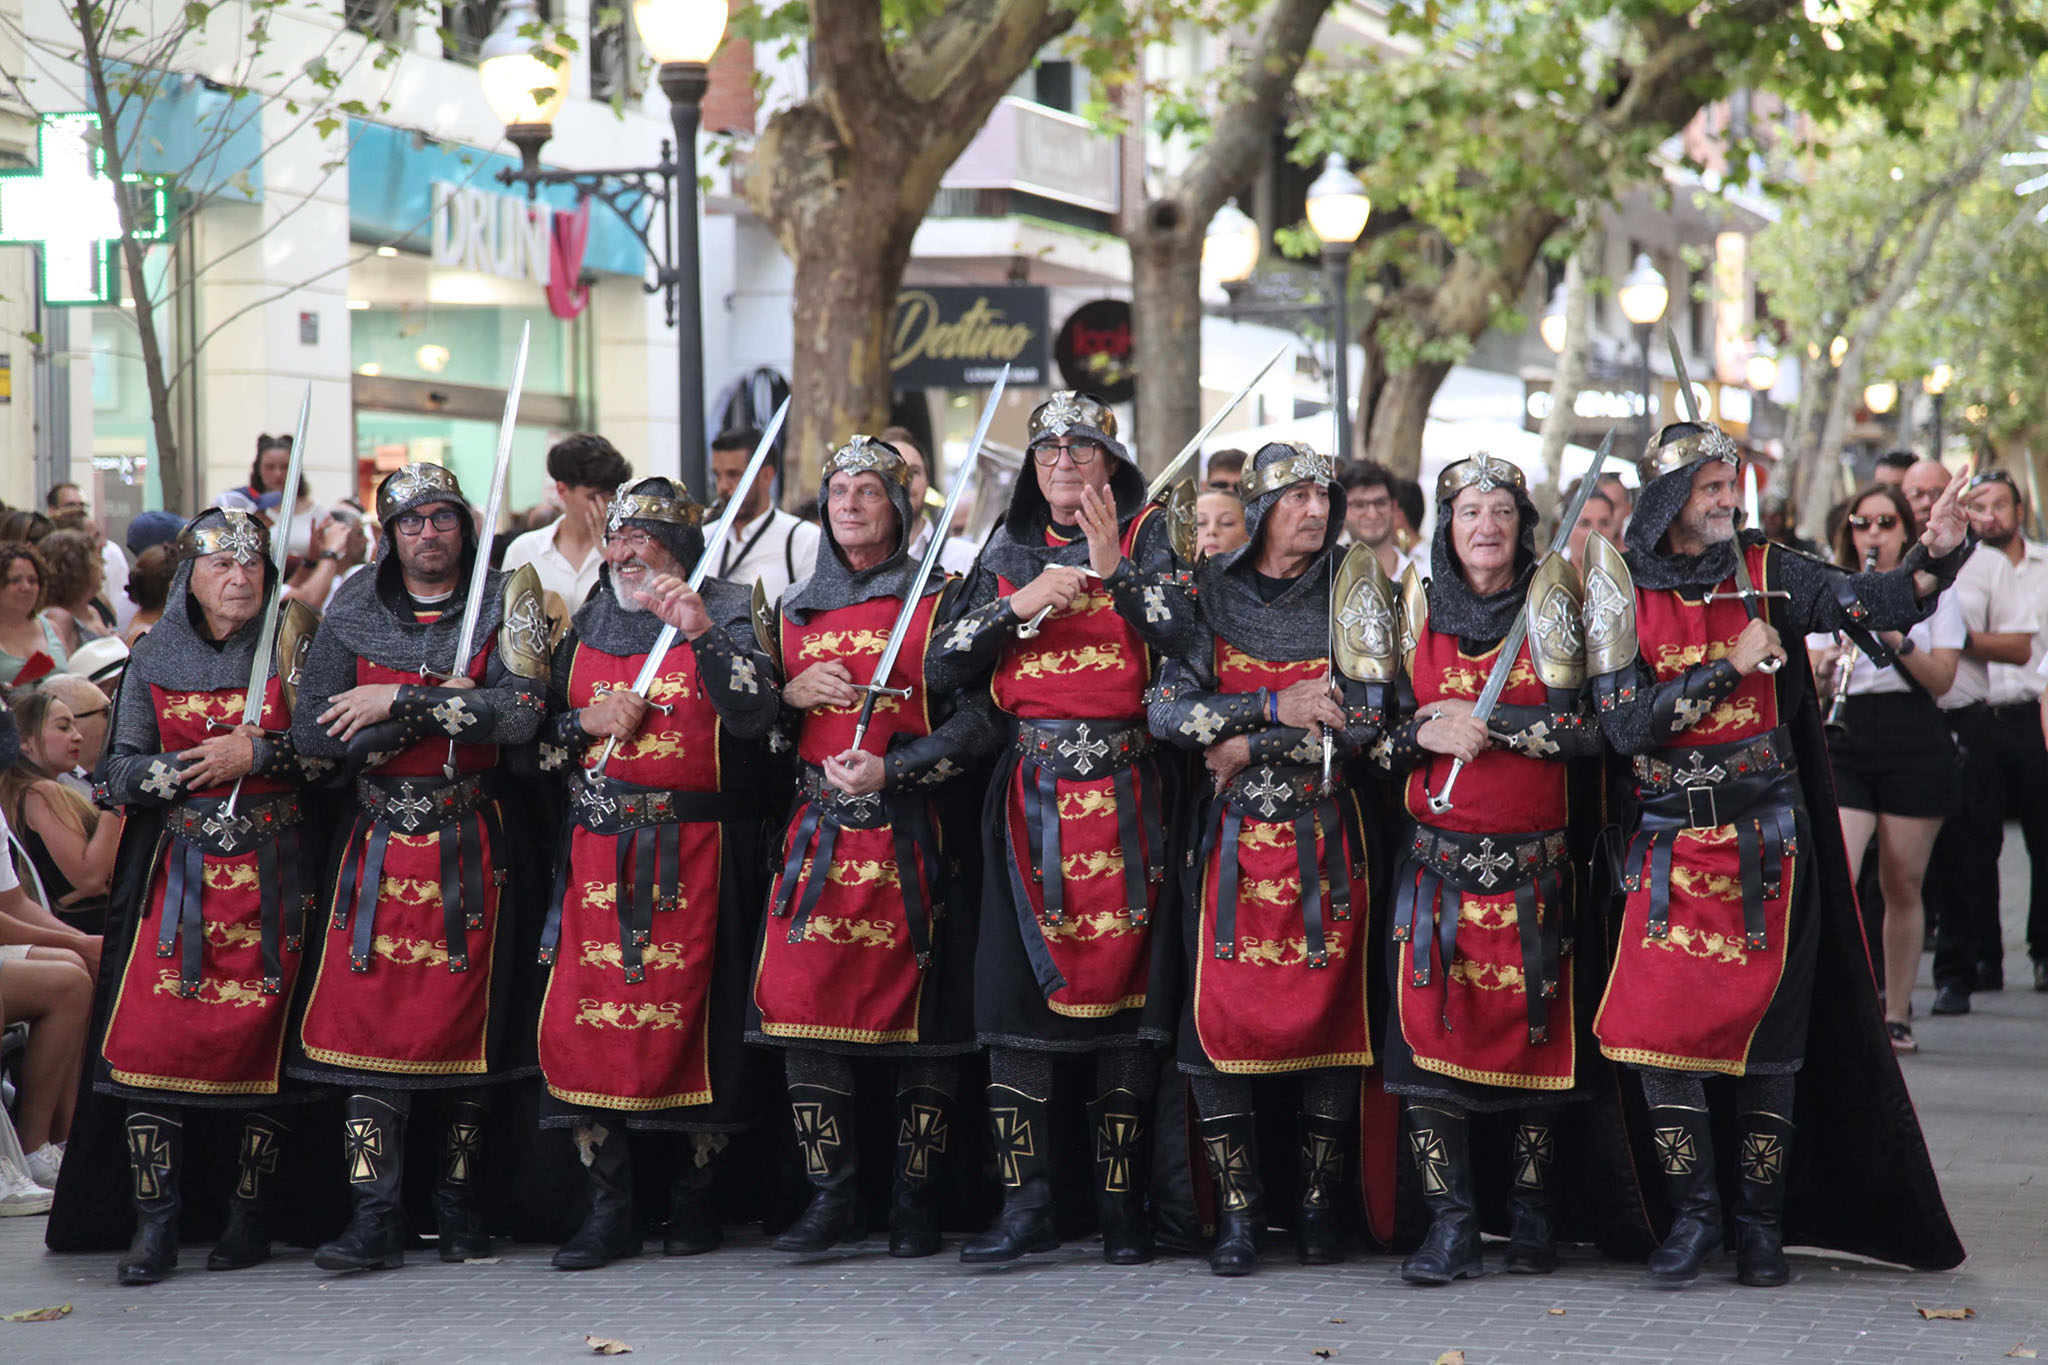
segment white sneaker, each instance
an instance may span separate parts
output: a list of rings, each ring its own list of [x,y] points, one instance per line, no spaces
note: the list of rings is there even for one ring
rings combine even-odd
[[[0,1160],[0,1217],[21,1216],[45,1214],[50,1211],[54,1198],[52,1192],[35,1183],[22,1168],[9,1161]]]
[[[52,1192],[56,1187],[64,1151],[59,1144],[46,1142],[43,1146],[26,1155],[28,1177],[36,1184]]]

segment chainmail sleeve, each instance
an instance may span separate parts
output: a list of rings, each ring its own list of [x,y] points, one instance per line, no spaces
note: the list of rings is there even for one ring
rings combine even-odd
[[[346,755],[350,746],[328,735],[318,721],[336,694],[356,686],[356,658],[335,629],[317,630],[306,663],[302,666],[293,716],[291,736],[298,754],[337,761]]]
[[[131,676],[119,688],[108,746],[94,773],[94,800],[106,809],[132,805],[163,805],[183,793],[177,777],[182,766],[163,753],[151,687]]]
[[[993,752],[1001,741],[1002,732],[993,714],[993,704],[985,692],[964,693],[952,713],[929,734],[893,746],[884,757],[883,791],[897,791],[917,787],[934,787],[961,775],[977,760]]]
[[[941,617],[932,630],[925,660],[927,686],[933,693],[965,692],[986,676],[1018,619],[1006,596],[1000,595],[997,573],[978,564],[962,588],[950,590],[951,602],[941,601]]]
[[[568,690],[575,654],[581,644],[580,633],[572,626],[558,643],[552,656],[547,694],[547,709],[536,736],[536,756],[539,770],[551,774],[566,772],[577,764],[592,738],[581,726],[579,709],[571,704]]]
[[[1939,595],[1952,581],[1976,543],[1972,537],[1948,555],[1934,560],[1915,544],[1898,567],[1886,572],[1858,573],[1802,553],[1774,545],[1767,547],[1767,574],[1773,586],[1788,593],[1779,628],[1782,633],[1803,634],[1852,630],[1906,630],[1932,614]],[[1938,579],[1937,591],[1922,599],[1915,595],[1914,572],[1926,572]]]
[[[1193,573],[1178,559],[1172,548],[1168,519],[1164,514],[1148,515],[1138,531],[1131,556],[1121,560],[1105,584],[1117,610],[1148,645],[1163,656],[1176,657],[1190,650],[1199,638],[1202,625],[1197,611]]]
[[[780,693],[770,661],[757,645],[750,613],[744,611],[738,618],[719,621],[689,644],[696,658],[698,677],[724,725],[739,739],[762,738],[774,724],[780,711]]]

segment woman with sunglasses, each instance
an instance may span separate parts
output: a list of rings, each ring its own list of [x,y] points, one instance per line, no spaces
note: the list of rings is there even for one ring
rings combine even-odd
[[[1917,1051],[1911,1028],[1911,996],[1924,941],[1923,878],[1941,822],[1958,797],[1957,752],[1936,700],[1953,685],[1965,633],[1958,598],[1951,592],[1940,596],[1931,615],[1906,632],[1877,632],[1871,637],[1885,655],[1877,661],[1859,649],[1829,741],[1849,867],[1858,868],[1875,834],[1884,904],[1882,944],[1886,1026],[1896,1052]],[[1918,520],[1904,494],[1895,486],[1875,483],[1858,492],[1834,538],[1834,560],[1847,569],[1860,569],[1874,551],[1876,571],[1892,570],[1919,534]],[[1834,636],[1809,636],[1809,655],[1821,684],[1837,678],[1842,643]]]

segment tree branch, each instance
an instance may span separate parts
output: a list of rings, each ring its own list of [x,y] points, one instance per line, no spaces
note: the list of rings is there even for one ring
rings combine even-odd
[[[1020,68],[1017,53],[1032,54],[1073,25],[1076,15],[1070,6],[1041,0],[963,0],[949,5],[915,32],[896,54],[895,65],[901,89],[940,127],[978,129],[992,106],[1010,86],[1018,70],[1029,68],[1028,54]]]

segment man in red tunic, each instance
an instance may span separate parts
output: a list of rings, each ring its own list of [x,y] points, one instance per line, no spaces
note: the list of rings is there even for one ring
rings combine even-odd
[[[1640,1070],[1657,1160],[1673,1213],[1669,1234],[1648,1265],[1653,1284],[1681,1288],[1723,1247],[1723,1222],[1704,1075],[1733,1076],[1740,1191],[1733,1211],[1738,1280],[1754,1286],[1782,1285],[1788,1185],[1801,1240],[1921,1266],[1948,1266],[1962,1259],[1888,1043],[1850,890],[1803,639],[1811,631],[1903,629],[1926,614],[1963,559],[1967,528],[1954,483],[1934,508],[1921,541],[1894,572],[1854,574],[1736,529],[1740,459],[1735,442],[1713,425],[1687,422],[1663,427],[1638,463],[1643,486],[1627,535],[1626,559],[1601,537],[1588,538],[1584,586],[1585,646],[1601,727],[1611,746],[1634,761],[1622,908],[1609,983],[1593,1027],[1605,1056]],[[1815,1140],[1794,1149],[1794,1096]]]
[[[983,807],[985,877],[975,973],[976,1029],[990,1056],[989,1112],[1005,1180],[1003,1212],[985,1235],[962,1248],[964,1262],[1004,1261],[1057,1246],[1047,1120],[1055,1054],[1093,1052],[1096,1079],[1090,1111],[1097,1208],[1106,1262],[1132,1265],[1153,1259],[1153,1238],[1145,1210],[1147,1123],[1157,1085],[1154,1046],[1171,1040],[1177,1012],[1173,934],[1157,925],[1168,862],[1164,834],[1179,813],[1170,797],[1172,765],[1157,762],[1143,703],[1158,658],[1190,644],[1197,631],[1187,574],[1174,556],[1165,513],[1150,502],[1107,404],[1086,395],[1062,391],[1030,416],[1030,459],[1014,487],[1007,515],[961,595],[959,616],[935,633],[928,662],[932,684],[946,691],[986,688],[1008,719],[1011,744],[998,765]]]
[[[903,548],[912,517],[909,467],[892,446],[858,435],[825,462],[818,505],[825,528],[815,571],[784,594],[771,630],[784,705],[796,712],[801,787],[786,828],[753,983],[749,1040],[782,1049],[797,1137],[814,1196],[801,1218],[773,1242],[778,1250],[812,1253],[860,1236],[864,1225],[856,1183],[853,1058],[896,1057],[899,1153],[889,1220],[892,1256],[928,1256],[941,1246],[933,1184],[941,1154],[959,1149],[948,1134],[959,1056],[974,1049],[970,1000],[975,904],[950,868],[963,857],[941,812],[972,808],[960,777],[996,740],[984,702],[932,688],[924,665],[944,585],[934,579],[920,594],[887,679],[874,676],[918,569]],[[872,719],[860,746],[852,743],[873,683]]]
[[[537,577],[529,569],[486,578],[468,658],[456,659],[477,543],[474,518],[452,473],[439,466],[414,463],[386,477],[375,497],[385,548],[374,570],[351,577],[332,601],[305,669],[292,731],[302,753],[360,764],[354,787],[360,812],[342,842],[321,954],[299,1028],[292,1074],[350,1088],[345,1107],[346,1163],[356,1214],[340,1238],[317,1249],[315,1264],[336,1271],[402,1265],[404,1125],[414,1091],[442,1091],[450,1107],[435,1197],[440,1256],[451,1262],[489,1254],[490,1238],[475,1197],[489,1086],[524,1073],[507,1060],[508,1039],[531,1036],[532,1019],[514,1020],[512,910],[523,891],[507,893],[507,868],[516,858],[494,788],[500,745],[523,744],[535,735],[545,703],[548,630]]]
[[[621,484],[609,507],[601,581],[555,652],[550,674],[550,716],[539,737],[542,767],[567,774],[571,823],[540,948],[552,971],[540,1018],[539,1060],[547,1086],[541,1126],[572,1129],[587,1169],[589,1208],[581,1229],[553,1258],[558,1269],[589,1269],[639,1252],[627,1129],[688,1133],[692,1138],[671,1188],[671,1219],[663,1250],[670,1255],[708,1253],[722,1238],[711,1197],[716,1157],[747,1123],[742,1036],[750,956],[760,912],[765,736],[778,715],[778,695],[753,627],[747,589],[713,578],[693,593],[683,579],[704,553],[703,510],[680,485],[661,477]],[[666,623],[676,633],[643,697],[633,690]]]
[[[1395,873],[1388,967],[1393,997],[1384,1032],[1385,1087],[1403,1096],[1410,1148],[1433,1221],[1422,1245],[1401,1267],[1410,1283],[1439,1284],[1481,1273],[1480,1236],[1469,1143],[1471,1113],[1515,1112],[1511,1234],[1504,1265],[1513,1273],[1548,1273],[1556,1263],[1551,1171],[1556,1153],[1557,1106],[1578,1094],[1572,952],[1576,912],[1568,844],[1567,761],[1599,753],[1599,737],[1580,703],[1585,678],[1577,575],[1562,557],[1536,558],[1536,515],[1520,468],[1482,453],[1448,466],[1438,478],[1432,572],[1425,588],[1412,568],[1403,589],[1401,720],[1382,747],[1394,772],[1405,775],[1402,807],[1412,826]],[[1471,714],[1517,619],[1530,622],[1494,711],[1483,723]],[[1448,811],[1429,805],[1462,761]]]
[[[1330,647],[1332,579],[1342,512],[1332,513],[1335,462],[1305,446],[1275,443],[1259,449],[1243,481],[1249,543],[1204,565],[1197,583],[1204,630],[1195,647],[1168,663],[1149,706],[1152,734],[1201,755],[1217,790],[1195,813],[1187,880],[1188,998],[1180,1035],[1180,1067],[1192,1076],[1203,1144],[1217,1188],[1218,1234],[1209,1259],[1216,1275],[1248,1275],[1255,1266],[1267,1223],[1250,1077],[1278,1073],[1301,1074],[1301,1202],[1296,1214],[1297,1249],[1304,1264],[1341,1260],[1345,1242],[1336,1197],[1352,1142],[1361,1070],[1374,1062],[1366,1009],[1369,918],[1366,848],[1357,799],[1345,784],[1344,763],[1377,734],[1382,717],[1368,706],[1343,706],[1333,697]],[[1329,783],[1324,783],[1324,735],[1334,746]]]
[[[186,1107],[243,1110],[238,1172],[226,1227],[207,1259],[208,1269],[236,1269],[268,1259],[269,1237],[265,1215],[288,1130],[279,1111],[286,1015],[302,957],[304,917],[318,863],[302,852],[300,787],[324,762],[300,759],[291,738],[295,662],[310,642],[313,615],[297,603],[285,604],[257,724],[244,723],[245,699],[274,578],[267,530],[253,514],[214,509],[194,517],[175,541],[178,561],[160,623],[138,642],[121,690],[109,750],[96,775],[99,802],[161,816],[161,836],[129,846],[151,866],[119,884],[141,889],[141,904],[114,907],[130,931],[117,942],[126,964],[103,975],[114,993],[105,1008],[96,1088],[127,1101],[126,1138],[138,1228],[118,1271],[121,1284],[157,1283],[177,1264]]]

